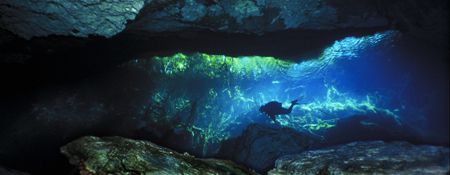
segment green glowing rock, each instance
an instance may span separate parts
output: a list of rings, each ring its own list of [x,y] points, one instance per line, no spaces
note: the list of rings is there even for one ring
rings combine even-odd
[[[172,56],[164,57],[155,57],[153,60],[154,69],[171,76],[180,75],[189,71],[189,73],[210,78],[219,78],[222,76],[226,76],[222,78],[246,79],[250,78],[255,79],[259,79],[263,77],[269,77],[282,71],[286,71],[294,65],[292,62],[284,61],[271,57],[262,57],[258,56],[244,57],[231,57],[220,55],[197,54],[189,55],[179,53]],[[232,75],[225,75],[230,74]]]
[[[155,57],[154,59],[156,63],[160,63],[157,65],[161,71],[168,75],[172,75],[184,72],[188,67],[187,62],[187,56],[183,54],[176,54],[170,57]]]

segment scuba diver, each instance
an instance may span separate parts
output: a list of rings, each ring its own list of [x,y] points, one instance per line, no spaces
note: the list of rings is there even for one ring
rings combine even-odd
[[[271,118],[275,123],[278,123],[275,117],[276,115],[289,114],[291,113],[294,105],[298,104],[298,100],[294,100],[290,102],[292,103],[288,109],[282,107],[282,103],[275,101],[268,102],[268,103],[260,107],[259,110],[260,112],[265,114]]]

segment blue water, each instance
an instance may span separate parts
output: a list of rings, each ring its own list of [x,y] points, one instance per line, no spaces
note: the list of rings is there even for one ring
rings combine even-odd
[[[324,50],[318,58],[300,58],[298,62],[283,61],[277,58],[253,56],[231,57],[218,55],[196,54],[189,55],[179,54],[169,57],[159,57],[151,59],[153,66],[144,68],[151,74],[158,76],[157,86],[149,97],[150,110],[157,110],[163,101],[169,101],[171,105],[165,107],[163,117],[159,111],[150,117],[156,122],[167,121],[176,121],[181,123],[177,129],[189,131],[196,140],[198,145],[216,144],[239,135],[246,126],[252,123],[257,123],[279,127],[287,127],[321,136],[324,130],[333,128],[339,120],[357,115],[372,116],[382,116],[392,119],[399,127],[407,126],[426,140],[436,134],[428,117],[432,115],[444,118],[448,116],[448,109],[443,108],[441,104],[449,102],[445,90],[449,85],[439,79],[427,82],[427,77],[432,77],[439,73],[424,69],[417,69],[417,62],[410,60],[396,44],[401,36],[399,32],[388,31],[364,37],[348,37],[334,43]],[[258,111],[259,106],[271,101],[280,101],[286,109],[295,98],[301,103],[295,106],[291,114],[277,116],[278,123],[273,122],[266,116]],[[375,123],[361,121],[362,125],[378,125]],[[139,60],[132,64],[140,65]]]

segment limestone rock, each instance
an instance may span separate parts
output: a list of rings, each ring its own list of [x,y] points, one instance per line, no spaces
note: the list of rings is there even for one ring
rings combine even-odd
[[[222,144],[222,147],[219,153],[220,156],[243,164],[251,168],[261,172],[269,170],[273,165],[276,159],[282,156],[301,152],[320,142],[320,139],[308,133],[302,133],[290,128],[278,127],[271,127],[257,124],[253,124],[248,126],[241,136],[228,141]]]
[[[80,167],[80,174],[147,174],[169,174],[225,174],[244,175],[257,174],[253,172],[235,164],[229,161],[210,159],[198,159],[186,153],[182,154],[173,151],[169,149],[158,146],[150,142],[144,141],[134,140],[118,137],[107,137],[103,138],[88,136],[74,141],[61,148],[61,152],[68,157],[71,164]]]
[[[356,8],[344,8],[341,4],[337,4],[330,0],[321,1],[313,0],[224,0],[217,1],[184,0],[161,3],[147,3],[144,12],[140,14],[141,18],[131,23],[127,29],[148,32],[180,31],[187,30],[207,30],[216,32],[243,33],[262,34],[267,32],[284,30],[289,29],[302,29],[321,30],[338,29],[352,27],[358,28],[369,27],[379,27],[388,25],[388,19],[379,12],[375,4],[363,3],[355,1],[345,5],[354,7]]]
[[[394,142],[388,143],[380,141],[370,141],[368,142],[353,142],[345,145],[335,146],[330,148],[304,152],[300,154],[281,157],[276,162],[275,168],[269,172],[269,175],[304,174],[308,175],[327,174],[399,174],[403,174],[407,175],[416,174],[448,174],[449,170],[449,148],[433,146],[418,146],[410,144],[406,142]]]
[[[0,26],[24,38],[29,38],[37,36],[60,35],[70,35],[84,37],[91,35],[97,35],[110,37],[122,31],[125,27],[126,21],[134,19],[144,5],[144,0],[83,0],[79,1],[65,0],[42,0],[38,1],[32,0],[5,0],[0,2]]]
[[[446,35],[448,28],[448,11],[445,7],[445,0],[427,1],[416,0],[406,1],[371,1],[349,0],[345,1],[327,0],[177,0],[168,1],[156,0],[84,0],[80,1],[64,0],[44,0],[40,1],[30,0],[5,0],[0,3],[0,27],[8,30],[24,38],[52,35],[69,35],[83,37],[90,35],[97,35],[111,37],[122,31],[137,33],[157,34],[161,32],[186,31],[205,31],[235,33],[263,34],[269,32],[291,29],[314,30],[330,30],[374,28],[384,30],[388,27],[409,30],[420,35],[434,30],[437,36]],[[442,30],[436,31],[437,26],[442,26]],[[421,7],[422,11],[417,11],[416,7]]]

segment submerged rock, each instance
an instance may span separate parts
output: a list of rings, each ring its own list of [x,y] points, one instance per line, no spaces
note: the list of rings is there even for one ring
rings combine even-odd
[[[219,154],[220,157],[224,157],[245,165],[260,172],[266,171],[273,167],[275,160],[281,156],[298,153],[304,151],[321,141],[318,138],[308,133],[302,133],[290,128],[278,127],[271,127],[257,124],[253,124],[248,126],[241,136],[227,141],[223,144]]]
[[[414,174],[445,174],[449,172],[449,148],[433,146],[418,146],[410,144],[406,142],[394,142],[390,143],[379,141],[372,141],[368,142],[354,142],[344,145],[336,146],[330,148],[304,152],[297,155],[291,155],[282,157],[276,161],[275,169],[269,171],[269,175],[290,174],[309,174],[313,175],[320,174],[403,174],[407,175]]]
[[[107,137],[103,138],[88,136],[74,141],[61,148],[61,152],[68,157],[71,164],[79,166],[81,174],[229,174],[240,175],[257,174],[252,171],[248,170],[229,161],[212,159],[198,159],[186,153],[180,154],[169,149],[161,147],[150,142],[123,138],[119,137]]]

